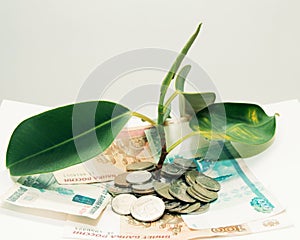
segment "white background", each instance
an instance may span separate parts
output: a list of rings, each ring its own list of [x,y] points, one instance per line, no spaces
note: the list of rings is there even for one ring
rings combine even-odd
[[[296,0],[228,0],[224,1],[180,0],[127,0],[123,1],[81,0],[0,0],[0,100],[8,99],[52,106],[62,105],[74,101],[82,85],[92,70],[109,58],[130,50],[151,47],[179,51],[200,22],[204,22],[202,30],[188,56],[202,66],[210,76],[220,93],[223,100],[259,102],[263,104],[289,99],[299,98],[299,80],[300,74],[299,61],[300,53],[299,46],[300,38],[299,17],[300,2]],[[124,86],[129,84],[128,80],[120,82],[120,86],[114,92],[117,96]]]

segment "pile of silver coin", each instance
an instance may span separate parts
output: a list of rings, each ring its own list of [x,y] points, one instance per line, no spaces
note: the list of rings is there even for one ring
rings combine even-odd
[[[130,164],[126,167],[127,172],[121,174],[115,177],[114,181],[114,185],[108,188],[109,191],[114,197],[111,204],[114,211],[121,215],[130,215],[137,220],[145,222],[154,221],[162,217],[165,212],[180,214],[199,214],[207,211],[211,202],[215,201],[218,197],[218,192],[220,189],[220,184],[212,178],[196,170],[196,165],[192,160],[181,158],[175,158],[172,164],[164,164],[160,170],[156,170],[156,164],[149,162],[142,162]]]

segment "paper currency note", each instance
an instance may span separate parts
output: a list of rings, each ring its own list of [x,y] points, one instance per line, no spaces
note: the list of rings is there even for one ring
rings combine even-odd
[[[134,162],[149,161],[155,161],[150,150],[148,142],[145,135],[145,130],[149,128],[148,124],[147,126],[124,128],[112,144],[105,152],[86,162],[61,170],[54,172],[54,175],[57,181],[61,184],[72,184],[85,183],[104,182],[113,180],[115,176],[125,171],[127,165]]]
[[[184,239],[202,238],[220,236],[228,236],[241,235],[283,228],[291,226],[284,210],[278,203],[254,177],[242,159],[238,160],[233,159],[216,162],[204,161],[199,161],[199,167],[221,182],[222,187],[220,193],[219,200],[211,204],[210,210],[206,213],[198,215],[176,215],[166,214],[158,221],[151,223],[145,223],[139,222],[128,216],[120,216],[114,213],[109,205],[99,220],[100,221],[90,222],[83,221],[79,218],[72,217],[65,229],[64,237],[68,239],[120,239],[124,238],[141,239],[171,239],[175,240]],[[107,225],[108,222],[116,223]],[[212,163],[214,166],[207,166]]]
[[[221,182],[221,188],[218,200],[212,203],[209,211],[201,215],[182,215],[183,219],[189,228],[194,229],[202,229],[213,228],[226,225],[234,225],[271,217],[283,211],[283,207],[277,201],[254,176],[247,167],[242,159],[232,159],[214,162],[214,166],[210,169],[208,174]]]
[[[1,197],[4,201],[18,206],[42,209],[71,214],[96,219],[102,212],[109,202],[111,198],[105,187],[100,184],[96,185],[59,185],[52,174],[44,174],[40,175],[28,176],[19,178],[18,181]]]
[[[277,215],[257,221],[254,221],[246,223],[241,223],[237,225],[226,225],[215,228],[211,228],[198,230],[192,230],[187,227],[180,216],[165,214],[163,218],[153,223],[141,223],[128,216],[120,216],[113,212],[109,204],[99,220],[95,221],[84,221],[77,217],[70,217],[64,229],[63,238],[68,239],[96,240],[113,239],[169,239],[173,240],[192,239],[198,239],[214,237],[225,237],[243,235],[254,233],[262,232],[284,228],[291,226],[291,225],[284,211]]]
[[[112,144],[106,151],[94,158],[84,163],[69,167],[65,169],[54,172],[54,175],[57,181],[61,184],[72,184],[85,183],[104,182],[113,180],[115,176],[125,171],[127,165],[131,163],[145,161],[156,162],[158,161],[161,148],[161,142],[157,132],[157,129],[148,125],[137,126],[139,123],[134,122],[128,127],[123,129]],[[176,131],[168,126],[167,128],[167,143],[172,143],[172,139],[177,139],[178,136],[173,136],[172,132],[179,132],[184,135],[183,128],[177,129]],[[197,144],[193,144],[192,149],[195,149],[198,143],[194,138],[191,142],[197,142]],[[190,142],[187,142],[187,149],[191,148]],[[191,152],[194,154],[196,150],[192,150],[189,154],[191,157]],[[181,151],[185,149],[182,145]],[[136,124],[137,127],[132,127]]]

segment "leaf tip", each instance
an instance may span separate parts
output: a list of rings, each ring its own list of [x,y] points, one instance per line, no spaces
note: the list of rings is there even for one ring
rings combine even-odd
[[[196,28],[200,30],[202,26],[203,23],[201,21],[198,25],[198,28]]]

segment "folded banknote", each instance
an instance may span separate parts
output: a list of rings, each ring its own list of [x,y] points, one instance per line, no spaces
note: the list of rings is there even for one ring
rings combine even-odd
[[[5,202],[23,207],[43,209],[86,217],[96,219],[102,212],[110,201],[111,197],[104,185],[99,184],[91,185],[87,184],[83,185],[59,185],[51,172],[50,174],[44,174],[24,177],[20,177],[6,193],[2,196],[2,200]]]

